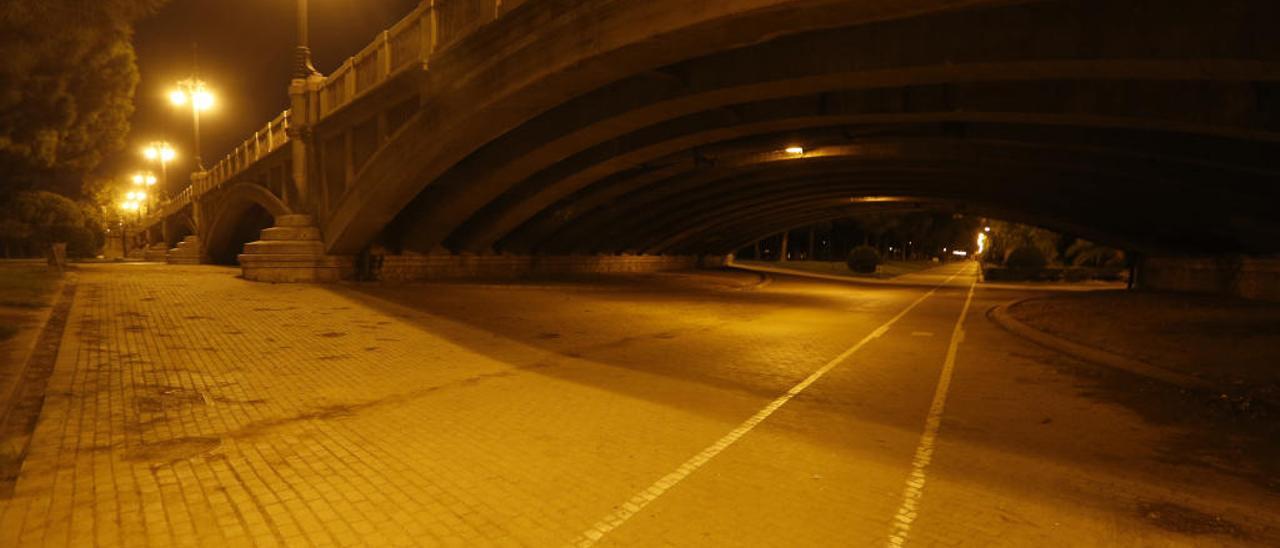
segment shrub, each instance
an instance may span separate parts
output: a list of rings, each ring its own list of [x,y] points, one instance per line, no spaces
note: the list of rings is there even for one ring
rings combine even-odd
[[[1012,269],[1022,269],[1031,270],[1042,269],[1047,266],[1047,260],[1044,255],[1038,248],[1031,246],[1024,246],[1013,249],[1006,258],[1006,266]]]
[[[847,265],[853,272],[866,274],[875,273],[878,265],[881,263],[881,256],[875,248],[864,245],[856,248],[851,251],[847,259]]]

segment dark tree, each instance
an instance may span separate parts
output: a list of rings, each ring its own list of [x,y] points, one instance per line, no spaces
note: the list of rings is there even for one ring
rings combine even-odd
[[[49,190],[66,195],[79,195],[84,177],[93,171],[105,156],[122,149],[129,126],[138,74],[131,40],[133,22],[157,9],[166,0],[0,0],[0,194],[27,189]]]
[[[100,216],[91,208],[54,193],[42,191],[26,191],[15,193],[0,206],[0,256],[9,257],[41,256],[53,242],[68,243],[67,253],[74,257],[86,257],[96,255],[104,242],[102,236],[104,229]]]

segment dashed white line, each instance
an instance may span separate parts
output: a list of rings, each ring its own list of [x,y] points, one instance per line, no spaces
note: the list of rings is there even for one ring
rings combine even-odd
[[[924,429],[914,455],[911,472],[906,481],[901,505],[893,519],[888,545],[893,548],[904,546],[908,540],[911,527],[918,516],[918,504],[923,495],[927,478],[926,470],[932,460],[938,433],[954,369],[958,348],[964,337],[963,324],[971,304],[976,286],[976,278],[969,288],[963,307],[954,327],[942,370],[926,420]]]
[[[938,290],[966,271],[966,267],[931,289],[871,333],[830,361],[711,445],[689,459],[675,469],[632,497],[571,541],[571,545],[585,548],[593,545],[673,487],[744,436],[789,401],[842,362],[846,360],[871,341],[883,335],[894,324]],[[969,291],[971,298],[973,285]]]

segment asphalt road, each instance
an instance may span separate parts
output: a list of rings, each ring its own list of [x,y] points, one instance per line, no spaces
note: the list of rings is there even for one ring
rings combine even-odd
[[[1005,545],[1102,546],[1280,545],[1278,485],[1250,473],[1247,459],[1232,458],[1231,428],[1172,412],[1187,405],[1174,390],[1085,365],[1015,338],[985,318],[988,308],[1031,293],[974,286],[972,265],[965,262],[875,286],[743,273],[676,274],[597,281],[383,286],[274,286],[244,282],[231,271],[204,267],[104,266],[84,270],[66,341],[14,500],[0,502],[0,545],[55,544],[349,544],[787,546]]]

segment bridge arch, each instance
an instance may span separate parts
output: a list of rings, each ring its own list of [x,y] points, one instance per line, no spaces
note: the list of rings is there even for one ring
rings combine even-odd
[[[1116,2],[1093,0],[1024,2],[915,0],[910,2],[820,1],[711,2],[695,13],[676,0],[613,2],[609,5],[529,2],[435,57],[420,91],[420,110],[371,160],[324,218],[329,252],[352,254],[379,236],[402,249],[516,253],[725,252],[732,235],[863,207],[862,197],[895,196],[928,207],[963,207],[975,213],[1001,212],[1125,247],[1155,252],[1176,250],[1276,252],[1280,225],[1270,212],[1278,203],[1275,182],[1280,176],[1280,43],[1263,23],[1280,14],[1274,1],[1230,0],[1210,6],[1191,0]],[[789,146],[801,146],[806,152],[788,156]]]
[[[248,182],[240,182],[221,189],[210,205],[211,212],[208,229],[202,237],[206,253],[212,262],[219,264],[238,264],[236,257],[241,251],[245,243],[256,240],[260,231],[273,225],[276,218],[293,212],[288,206],[263,186]]]

